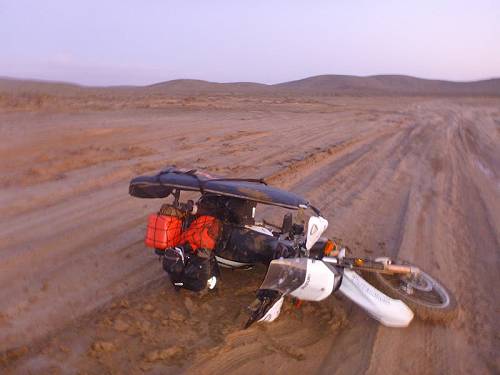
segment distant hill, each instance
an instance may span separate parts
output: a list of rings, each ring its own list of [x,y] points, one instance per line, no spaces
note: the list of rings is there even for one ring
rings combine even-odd
[[[38,80],[20,79],[5,77],[0,77],[0,92],[8,92],[12,93],[23,92],[41,93],[50,94],[59,94],[71,92],[79,92],[86,89],[86,87],[75,84],[62,82],[58,82]]]
[[[88,93],[100,95],[113,94],[139,94],[146,95],[150,94],[179,95],[246,95],[250,94],[261,95],[348,95],[365,96],[399,95],[403,96],[412,95],[471,96],[500,96],[500,79],[493,79],[469,82],[457,82],[438,80],[431,80],[399,75],[380,75],[364,77],[341,75],[320,75],[299,80],[270,85],[249,82],[219,83],[200,80],[182,79],[168,81],[146,86],[131,86],[91,87],[65,83],[5,78],[0,78],[0,93],[31,92],[64,95],[73,95]]]
[[[316,94],[393,95],[500,95],[500,79],[494,79],[470,82],[457,82],[438,80],[431,80],[399,75],[381,75],[365,77],[337,75],[322,75],[289,82],[281,83],[273,86],[283,91]]]
[[[144,87],[149,91],[162,93],[163,92],[179,94],[188,94],[192,95],[199,94],[221,94],[236,93],[240,94],[247,93],[254,93],[265,92],[270,87],[264,84],[247,82],[222,83],[218,83],[201,80],[183,79],[178,79],[159,83]]]

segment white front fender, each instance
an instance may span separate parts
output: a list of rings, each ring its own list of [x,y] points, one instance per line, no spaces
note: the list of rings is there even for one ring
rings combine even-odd
[[[375,288],[367,282],[355,272],[349,269],[344,269],[344,273],[342,282],[339,291],[369,313],[372,317],[380,322],[384,325],[390,327],[407,327],[414,317],[413,313],[407,305],[400,300],[392,299]]]

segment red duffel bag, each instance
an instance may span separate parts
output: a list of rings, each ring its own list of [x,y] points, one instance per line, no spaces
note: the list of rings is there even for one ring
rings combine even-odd
[[[182,233],[180,244],[189,244],[192,250],[195,251],[201,248],[209,250],[213,250],[217,243],[221,229],[221,223],[214,216],[203,215],[198,217],[192,222],[187,230]]]
[[[179,244],[181,240],[182,226],[182,217],[175,208],[169,207],[165,205],[158,214],[153,214],[149,215],[145,241],[146,246],[157,249],[163,250],[167,248],[173,247]]]

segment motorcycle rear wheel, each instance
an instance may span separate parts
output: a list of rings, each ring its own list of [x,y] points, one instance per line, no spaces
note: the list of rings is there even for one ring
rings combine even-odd
[[[439,280],[425,272],[418,267],[407,261],[398,259],[378,258],[374,261],[384,263],[389,262],[396,265],[414,266],[420,269],[419,273],[410,275],[373,273],[367,275],[372,284],[390,297],[401,300],[408,305],[419,319],[434,322],[447,322],[455,318],[458,313],[458,307],[455,299],[453,295]]]

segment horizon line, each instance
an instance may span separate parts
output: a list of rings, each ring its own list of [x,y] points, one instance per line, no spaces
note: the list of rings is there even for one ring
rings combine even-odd
[[[271,87],[282,84],[304,80],[312,78],[330,76],[344,77],[361,78],[365,78],[386,77],[390,76],[395,77],[403,77],[421,80],[454,83],[475,83],[495,80],[499,80],[500,77],[492,77],[466,81],[435,78],[426,78],[404,74],[387,74],[357,75],[341,74],[327,73],[325,74],[320,74],[271,84],[252,81],[227,81],[223,82],[217,81],[212,81],[204,79],[192,78],[175,78],[141,85],[129,84],[103,85],[91,85],[83,84],[71,81],[54,80],[28,77],[24,77],[6,76],[0,75],[0,79],[23,81],[52,84],[63,84],[77,86],[85,88],[110,88],[131,87],[142,88],[177,81],[194,81],[217,84],[253,84]]]

